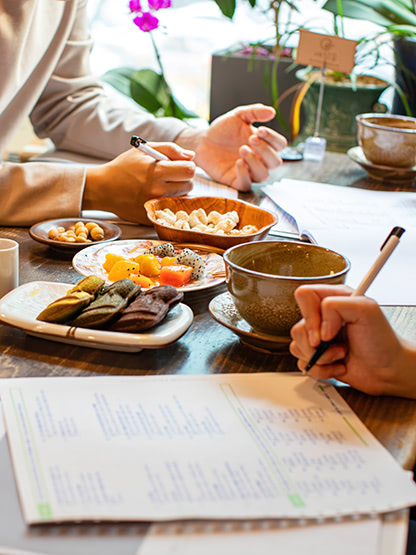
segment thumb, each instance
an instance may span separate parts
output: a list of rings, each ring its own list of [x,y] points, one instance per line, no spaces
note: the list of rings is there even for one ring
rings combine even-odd
[[[256,122],[266,122],[270,120],[275,116],[276,112],[274,108],[260,103],[244,106],[237,107],[234,113],[239,117],[245,122],[249,124]]]

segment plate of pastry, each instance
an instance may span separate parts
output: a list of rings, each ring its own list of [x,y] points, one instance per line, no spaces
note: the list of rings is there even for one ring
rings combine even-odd
[[[77,289],[71,297],[70,292],[75,288],[74,284],[42,281],[35,281],[19,286],[0,299],[0,322],[22,329],[30,335],[41,338],[75,345],[115,351],[138,352],[144,349],[157,349],[165,347],[175,342],[188,330],[193,320],[192,310],[186,305],[180,302],[182,295],[176,296],[177,291],[166,300],[166,295],[162,295],[162,300],[150,303],[145,299],[145,305],[153,305],[153,317],[155,312],[153,304],[157,304],[158,317],[162,316],[159,323],[149,327],[148,321],[142,332],[123,331],[122,313],[116,321],[117,328],[113,317],[107,329],[76,326],[69,322],[73,316],[69,316],[68,309],[76,302],[85,302],[83,297]],[[125,309],[125,329],[131,328],[132,304],[139,299],[143,300],[144,294],[139,293]],[[82,325],[91,325],[91,311],[92,301],[89,307],[81,309],[88,317],[88,321]],[[37,319],[46,310],[45,318],[59,320],[54,322]],[[102,312],[95,310],[95,318],[101,318],[99,325],[103,326],[102,319]],[[137,311],[142,315],[146,312],[141,305]],[[66,302],[60,304],[56,302],[62,299]],[[46,309],[52,305],[54,306],[47,313]],[[162,301],[168,304],[167,311]],[[151,295],[155,295],[156,287]]]
[[[224,282],[225,278],[225,266],[221,255],[223,251],[217,248],[203,245],[168,243],[158,240],[146,240],[137,239],[117,241],[100,245],[91,245],[76,253],[72,260],[72,264],[75,270],[84,276],[95,275],[101,277],[108,284],[120,279],[129,278],[144,289],[148,289],[158,285],[169,284],[185,292],[205,289],[216,286]]]

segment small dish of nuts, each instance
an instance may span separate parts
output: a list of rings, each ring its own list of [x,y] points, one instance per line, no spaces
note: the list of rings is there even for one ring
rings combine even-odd
[[[121,230],[117,225],[103,221],[96,221],[84,218],[65,218],[61,219],[42,221],[32,226],[29,230],[30,237],[35,240],[60,250],[67,250],[71,252],[81,249],[91,244],[117,240],[121,237]]]

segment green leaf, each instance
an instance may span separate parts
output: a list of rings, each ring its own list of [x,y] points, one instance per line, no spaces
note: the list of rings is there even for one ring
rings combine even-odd
[[[156,114],[159,109],[169,105],[169,94],[164,80],[162,76],[151,69],[136,70],[131,79],[131,97],[140,105],[144,107],[150,112]]]
[[[236,0],[214,0],[220,9],[224,16],[228,17],[228,18],[232,19],[234,15],[236,7]],[[255,2],[249,1],[253,8],[255,4],[256,0],[253,1]]]
[[[134,68],[122,67],[107,71],[101,78],[110,84],[125,95],[130,97],[138,104],[149,112],[157,116],[170,116],[183,119],[198,117],[195,113],[185,108],[174,96],[164,77],[160,74],[150,69],[135,70]]]
[[[391,25],[416,25],[416,17],[411,8],[410,0],[342,0],[342,4],[343,16],[358,19],[369,21],[387,27]],[[338,0],[327,0],[322,8],[336,15],[339,15]]]
[[[117,90],[123,94],[130,97],[130,85],[132,77],[136,70],[132,68],[126,67],[120,67],[120,68],[109,70],[105,74],[101,76],[101,79],[111,85]]]

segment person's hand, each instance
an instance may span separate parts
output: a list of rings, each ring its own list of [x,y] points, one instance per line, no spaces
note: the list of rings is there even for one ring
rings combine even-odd
[[[298,359],[298,367],[303,370],[321,341],[329,341],[336,338],[334,342],[311,369],[308,373],[312,376],[323,379],[336,378],[366,393],[377,395],[387,394],[416,398],[416,350],[415,346],[397,337],[377,303],[372,299],[362,296],[351,296],[351,290],[345,286],[312,285],[299,287],[294,294],[304,319],[293,326],[291,333],[292,340],[289,351]]]
[[[83,209],[96,209],[109,211],[115,213],[124,220],[148,224],[144,206],[146,200],[163,196],[175,196],[188,193],[192,188],[192,180],[195,173],[194,152],[182,148],[172,143],[148,143],[154,148],[167,156],[170,161],[158,161],[137,149],[133,148],[123,153],[111,161],[102,165],[88,168],[87,173],[83,201]]]
[[[275,109],[260,103],[236,108],[214,120],[206,131],[199,131],[185,130],[176,139],[179,144],[193,148],[196,152],[195,160],[198,166],[205,170],[213,179],[231,186],[241,191],[246,191],[250,190],[252,182],[262,182],[268,177],[269,171],[279,166],[282,162],[278,152],[287,146],[286,138],[266,126],[254,127],[253,122],[267,122],[275,116]]]

